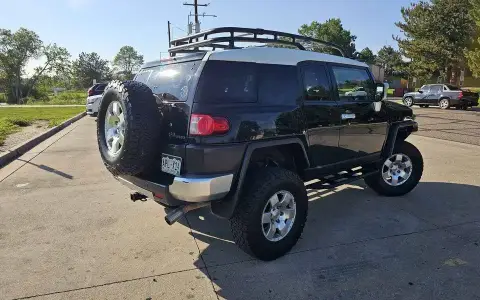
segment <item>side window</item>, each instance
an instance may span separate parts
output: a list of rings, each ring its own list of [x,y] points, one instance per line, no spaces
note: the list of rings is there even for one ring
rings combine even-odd
[[[331,89],[329,81],[327,75],[326,67],[322,65],[309,64],[302,67],[303,73],[303,87],[306,100],[332,100],[331,93]]]
[[[214,103],[226,103],[253,102],[257,102],[257,64],[253,63],[222,61],[211,60],[207,62],[200,77],[195,98],[195,102]]]
[[[284,105],[295,104],[297,98],[299,98],[299,90],[297,76],[297,68],[294,66],[266,64],[258,64],[258,93],[260,101],[265,104],[280,105]]]
[[[442,86],[438,85],[433,85],[432,87],[431,85],[430,93],[435,94],[440,93],[442,90]]]
[[[421,91],[424,93],[428,93],[430,89],[430,86],[426,85],[425,85],[421,87],[420,90]]]
[[[333,66],[332,68],[335,79],[337,84],[339,100],[343,101],[374,101],[375,97],[376,87],[367,70],[363,68]]]

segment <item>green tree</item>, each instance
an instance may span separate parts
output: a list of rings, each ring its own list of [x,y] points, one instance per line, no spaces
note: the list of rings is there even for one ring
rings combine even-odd
[[[453,74],[451,82],[457,82],[459,69],[465,66],[465,55],[466,51],[471,45],[472,41],[472,37],[475,33],[475,25],[469,12],[471,6],[469,0],[431,0],[430,2],[422,1],[412,4],[408,7],[403,7],[401,10],[403,21],[395,23],[402,31],[405,37],[395,37],[401,51],[405,56],[411,59],[410,70],[413,75],[420,77],[427,77],[437,70],[446,71],[448,80],[450,74]]]
[[[108,80],[111,76],[111,72],[108,61],[103,59],[95,52],[89,53],[82,52],[79,55],[78,59],[74,61],[72,66],[75,79],[80,86],[85,88],[91,86],[95,78],[97,81]]]
[[[15,32],[4,29],[0,29],[0,65],[8,81],[8,89],[13,98],[16,103],[20,103],[22,96],[22,76],[24,72],[24,69],[30,59],[38,57],[43,43],[39,38],[39,36],[34,32],[24,28],[21,28]]]
[[[52,75],[63,72],[69,67],[69,62],[70,54],[66,48],[60,47],[55,44],[51,44],[44,47],[41,51],[41,55],[45,57],[45,62],[42,66],[35,68],[35,74],[31,77],[27,87],[27,97],[29,96],[32,89],[35,85],[41,76],[46,75],[44,74]]]
[[[385,74],[389,76],[393,75],[397,71],[398,71],[402,63],[402,57],[400,53],[390,46],[383,46],[378,52],[375,59],[375,63],[383,67],[385,71]]]
[[[357,58],[362,61],[368,64],[374,64],[376,60],[376,57],[371,50],[367,47],[358,52],[357,54]]]
[[[137,69],[143,64],[144,60],[143,55],[138,54],[138,52],[131,46],[123,46],[114,58],[113,63],[114,66],[118,67],[125,78],[131,79],[135,70]]]
[[[476,27],[476,32],[474,42],[471,48],[467,51],[466,55],[467,61],[469,68],[472,72],[475,77],[480,77],[480,0],[470,0],[471,8],[470,12],[471,18],[475,21]]]
[[[356,36],[352,35],[350,31],[344,29],[340,19],[336,18],[329,19],[325,22],[321,23],[314,21],[309,24],[303,24],[297,32],[302,35],[330,42],[340,46],[347,57],[354,57]],[[306,45],[314,51],[323,52],[335,55],[341,55],[334,49],[315,44],[311,45]]]

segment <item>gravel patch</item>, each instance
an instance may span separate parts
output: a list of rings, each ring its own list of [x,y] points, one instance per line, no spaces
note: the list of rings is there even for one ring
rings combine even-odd
[[[10,149],[26,141],[47,130],[49,122],[47,121],[39,120],[33,122],[31,126],[22,127],[21,130],[12,134],[7,137],[3,145],[0,146],[0,152],[8,151]]]

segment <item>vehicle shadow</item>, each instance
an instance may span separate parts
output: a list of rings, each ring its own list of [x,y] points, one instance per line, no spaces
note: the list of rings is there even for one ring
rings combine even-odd
[[[333,264],[348,270],[341,274],[342,280],[332,278],[336,289],[348,288],[350,281],[365,277],[371,282],[386,282],[387,285],[396,283],[387,278],[392,277],[388,265],[383,265],[381,270],[372,271],[373,266],[385,263],[385,253],[396,249],[397,237],[408,236],[413,233],[429,232],[433,229],[480,220],[480,187],[471,185],[436,182],[422,182],[410,193],[402,197],[392,198],[378,196],[361,181],[354,185],[348,185],[332,190],[309,190],[309,217],[302,237],[289,254],[272,262],[259,261],[244,253],[234,244],[228,221],[213,216],[207,208],[191,212],[179,222],[191,228],[191,234],[195,239],[200,251],[200,258],[193,264],[205,273],[212,281],[219,296],[229,299],[248,298],[252,299],[281,298],[285,299],[296,298],[337,298],[328,285],[324,285],[321,293],[313,281],[323,283],[331,270],[327,268]],[[376,249],[367,253],[360,251],[342,258],[335,255],[337,248],[349,248],[367,244],[373,241],[379,241],[390,250]],[[406,250],[424,256],[422,241]],[[395,254],[396,259],[391,263],[412,264],[412,261],[402,261],[403,251]],[[378,296],[383,287],[378,284],[378,291],[372,291]],[[407,270],[415,277],[417,272],[414,268]],[[437,241],[428,247],[442,246]],[[426,267],[425,272],[440,272]],[[369,258],[368,263],[364,263],[366,254]],[[284,278],[279,285],[278,278]],[[411,259],[411,254],[404,254]]]

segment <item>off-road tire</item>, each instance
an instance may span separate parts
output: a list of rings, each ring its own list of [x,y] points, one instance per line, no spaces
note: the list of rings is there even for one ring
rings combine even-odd
[[[397,141],[392,154],[404,154],[408,156],[412,162],[412,173],[408,179],[403,184],[396,186],[391,186],[385,182],[382,176],[381,171],[365,178],[364,181],[369,187],[379,194],[385,196],[401,196],[406,194],[415,188],[420,180],[423,173],[423,158],[419,150],[412,144],[406,141]]]
[[[160,134],[160,122],[161,116],[154,96],[150,88],[146,85],[140,82],[134,81],[111,81],[105,89],[103,98],[99,108],[97,120],[97,137],[98,145],[102,159],[107,169],[115,175],[119,174],[136,175],[147,169],[151,164],[156,153],[158,139]],[[109,105],[113,101],[118,101],[124,114],[125,122],[124,144],[118,155],[112,156],[109,153],[105,138],[105,133],[104,128],[107,110]]]
[[[237,245],[245,252],[261,260],[270,261],[282,256],[292,249],[297,242],[301,235],[307,219],[308,203],[308,199],[306,189],[303,182],[296,173],[277,167],[268,167],[260,169],[256,169],[247,174],[249,179],[245,182],[240,201],[233,216],[230,221],[232,234]],[[264,208],[270,197],[280,190],[288,191],[293,195],[296,205],[296,214],[294,223],[288,234],[282,239],[276,242],[269,241],[263,234],[261,220]]]

